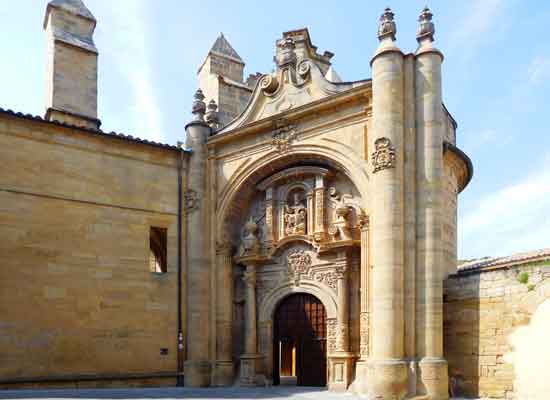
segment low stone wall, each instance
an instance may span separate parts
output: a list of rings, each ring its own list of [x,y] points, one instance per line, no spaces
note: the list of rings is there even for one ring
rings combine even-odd
[[[550,259],[528,262],[464,269],[452,275],[445,281],[444,302],[444,324],[445,356],[449,363],[450,388],[453,396],[516,399],[516,372],[509,356],[513,350],[508,337],[521,326],[528,324],[537,307],[546,299],[550,299]]]

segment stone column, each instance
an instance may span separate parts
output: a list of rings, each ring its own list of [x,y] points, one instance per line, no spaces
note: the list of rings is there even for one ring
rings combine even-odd
[[[348,280],[350,265],[350,254],[345,250],[339,260],[335,263],[335,267],[337,282],[337,312],[335,350],[329,357],[329,380],[328,385],[330,390],[339,391],[345,391],[351,383],[353,375],[353,361],[356,355],[349,352],[350,345],[349,340],[349,284]]]
[[[229,243],[223,243],[218,245],[216,253],[217,255],[217,275],[216,288],[217,292],[216,301],[216,332],[217,336],[216,347],[216,365],[214,377],[214,384],[218,386],[227,386],[233,383],[232,341],[232,322],[233,292],[232,269],[231,247]]]
[[[372,70],[373,110],[373,135],[371,180],[373,197],[372,202],[373,248],[372,323],[372,353],[369,371],[369,394],[372,398],[398,400],[403,399],[407,391],[407,366],[404,360],[403,263],[404,230],[403,219],[403,114],[403,54],[395,45],[395,25],[392,12],[388,7],[380,19],[379,36],[380,44],[371,62]]]
[[[186,333],[187,359],[184,364],[184,380],[185,386],[199,387],[210,385],[211,371],[211,354],[210,350],[211,332],[210,326],[211,316],[211,299],[210,250],[208,245],[209,231],[209,217],[206,193],[207,176],[206,171],[206,161],[207,157],[206,142],[211,130],[204,120],[205,106],[203,93],[199,89],[195,95],[193,110],[194,120],[186,125],[186,147],[193,151],[189,161],[188,178],[188,189],[185,195],[185,200],[187,251],[187,326]]]
[[[322,241],[326,237],[325,222],[325,197],[324,176],[315,176],[315,224],[314,237],[316,241]]]
[[[244,386],[256,386],[256,376],[258,357],[257,349],[256,296],[256,265],[252,262],[247,263],[243,278],[246,286],[246,291],[245,334],[245,350],[241,357],[241,363],[240,384]]]
[[[431,21],[432,15],[427,7],[420,15],[417,39],[420,45],[416,53],[415,74],[417,137],[417,186],[418,190],[417,207],[417,351],[421,359],[419,364],[420,372],[417,388],[419,394],[428,394],[431,400],[448,399],[448,378],[447,363],[443,356],[443,283],[444,267],[442,249],[442,205],[444,116],[442,102],[441,73],[442,53],[433,46],[434,25]]]

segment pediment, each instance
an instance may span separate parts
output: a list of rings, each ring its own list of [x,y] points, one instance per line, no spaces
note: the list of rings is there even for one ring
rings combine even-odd
[[[248,104],[240,116],[221,129],[217,134],[224,133],[245,126],[249,124],[322,99],[366,84],[368,80],[352,82],[332,82],[326,79],[318,65],[310,59],[305,59],[296,64],[288,64],[273,73],[262,76],[258,81]]]

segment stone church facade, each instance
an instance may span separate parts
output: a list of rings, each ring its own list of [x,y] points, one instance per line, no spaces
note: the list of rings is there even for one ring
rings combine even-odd
[[[394,14],[387,8],[379,19],[379,45],[371,61],[372,79],[344,83],[331,66],[332,52],[318,53],[306,29],[285,32],[275,45],[275,72],[243,77],[244,61],[221,34],[199,69],[191,120],[186,126],[185,143],[174,146],[101,131],[97,111],[97,54],[92,35],[97,21],[81,0],[52,0],[47,7],[44,24],[48,45],[47,98],[45,119],[0,109],[0,156],[4,171],[0,176],[0,248],[5,265],[0,269],[2,329],[0,380],[1,387],[57,385],[165,385],[214,386],[279,384],[284,380],[303,385],[325,385],[331,390],[350,390],[376,398],[397,399],[426,395],[430,400],[449,398],[449,371],[462,370],[461,357],[451,353],[456,366],[448,367],[444,330],[444,296],[444,281],[457,273],[456,242],[457,197],[473,176],[471,161],[456,145],[456,123],[443,104],[441,85],[442,52],[435,47],[432,14],[427,8],[420,13],[417,51],[405,54],[397,47]]]

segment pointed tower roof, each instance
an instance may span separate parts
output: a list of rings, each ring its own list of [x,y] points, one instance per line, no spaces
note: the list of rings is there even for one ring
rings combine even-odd
[[[230,44],[221,32],[209,52],[209,54],[213,53],[221,56],[229,58],[240,63],[244,64],[244,61],[242,59]]]

